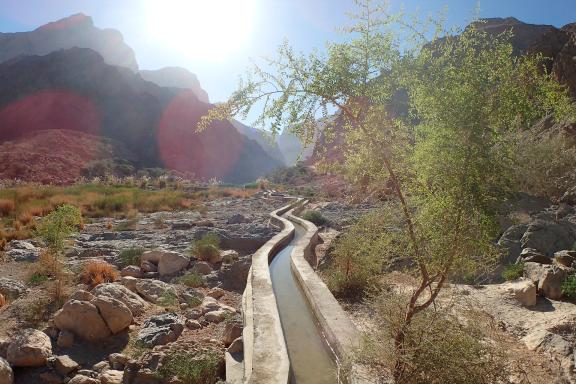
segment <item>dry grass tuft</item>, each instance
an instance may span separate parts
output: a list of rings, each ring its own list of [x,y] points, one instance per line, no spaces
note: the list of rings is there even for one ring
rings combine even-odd
[[[3,216],[8,216],[14,211],[15,207],[15,203],[13,200],[7,199],[0,199],[0,215]]]
[[[85,264],[82,272],[80,278],[83,283],[93,287],[103,283],[108,283],[116,281],[118,277],[118,273],[114,266],[110,264],[103,261],[90,261]]]

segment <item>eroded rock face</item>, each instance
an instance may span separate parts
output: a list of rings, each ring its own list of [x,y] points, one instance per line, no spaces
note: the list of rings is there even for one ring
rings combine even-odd
[[[576,240],[576,235],[573,224],[566,220],[560,220],[556,221],[543,219],[537,219],[530,223],[526,231],[522,237],[521,242],[522,248],[532,248],[548,257],[552,257],[554,253],[561,250],[570,249]]]
[[[72,332],[83,339],[90,341],[95,341],[103,339],[111,335],[111,331],[100,314],[98,308],[93,304],[89,302],[70,300],[64,304],[63,308],[54,315],[54,324],[61,330],[67,330]]]
[[[130,310],[134,316],[137,316],[144,312],[148,305],[142,298],[121,284],[113,283],[106,283],[99,285],[92,290],[91,293],[96,296],[105,296],[114,298],[124,303]]]
[[[152,347],[158,345],[163,345],[177,340],[184,328],[184,320],[182,319],[174,313],[168,313],[160,315],[152,317],[144,322],[143,326],[137,337],[137,341],[147,346]]]
[[[8,347],[6,360],[14,367],[40,367],[46,364],[47,358],[52,355],[52,349],[50,339],[46,334],[40,331],[32,329],[25,329],[15,336]]]

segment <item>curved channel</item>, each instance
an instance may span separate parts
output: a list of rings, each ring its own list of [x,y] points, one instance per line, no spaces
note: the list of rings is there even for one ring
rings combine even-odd
[[[291,384],[331,384],[338,383],[337,368],[333,354],[319,328],[317,322],[297,281],[292,272],[290,259],[296,245],[305,233],[305,229],[294,222],[295,232],[293,240],[275,256],[270,265],[271,278],[290,360],[291,374]]]

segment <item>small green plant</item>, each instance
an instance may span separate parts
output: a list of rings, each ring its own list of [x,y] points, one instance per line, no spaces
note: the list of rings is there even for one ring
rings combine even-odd
[[[28,282],[30,285],[35,286],[40,285],[48,281],[49,277],[48,275],[44,273],[36,272],[29,277]]]
[[[217,235],[212,233],[208,233],[199,240],[194,241],[191,248],[191,252],[193,256],[200,260],[204,261],[208,261],[218,256],[220,251],[220,240]]]
[[[204,280],[202,276],[196,273],[190,273],[177,278],[176,281],[177,283],[185,285],[193,288],[202,287],[204,284]]]
[[[159,369],[160,376],[165,379],[169,379],[176,377],[184,384],[213,384],[218,383],[222,364],[220,356],[215,351],[210,351],[200,355],[189,352],[173,352],[165,356],[162,361],[162,365]]]
[[[58,253],[63,251],[65,246],[65,239],[77,231],[82,222],[82,217],[79,209],[70,205],[61,205],[54,211],[46,216],[40,223],[37,228],[36,233],[44,242],[52,252]]]
[[[576,275],[570,275],[562,282],[561,287],[561,291],[564,297],[565,297],[572,300],[576,299]]]
[[[302,218],[313,223],[318,226],[322,226],[326,224],[327,223],[327,219],[318,211],[306,211],[302,216]]]
[[[118,262],[122,268],[131,265],[140,265],[140,257],[145,252],[144,248],[138,247],[131,248],[125,249],[120,252],[118,258]]]
[[[175,292],[168,290],[166,290],[160,297],[158,300],[157,304],[163,307],[173,307],[178,305],[178,298]]]
[[[503,271],[501,275],[506,281],[510,281],[518,279],[523,276],[524,268],[524,263],[520,262],[520,263],[508,265]]]

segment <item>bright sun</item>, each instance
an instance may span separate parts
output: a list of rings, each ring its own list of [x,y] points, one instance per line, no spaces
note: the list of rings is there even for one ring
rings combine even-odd
[[[254,20],[255,0],[147,0],[146,7],[148,26],[153,37],[170,46],[196,59],[211,60],[222,60],[245,43],[250,34]]]

